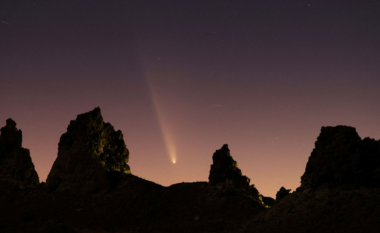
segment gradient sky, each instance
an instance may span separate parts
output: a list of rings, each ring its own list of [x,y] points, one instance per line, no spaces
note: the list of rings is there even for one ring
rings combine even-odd
[[[45,180],[56,158],[59,139],[75,116],[100,106],[104,120],[123,132],[125,141],[130,153],[130,166],[133,174],[166,186],[180,182],[207,181],[213,153],[227,143],[242,172],[249,177],[263,195],[273,197],[281,186],[293,189],[297,188],[321,126],[349,125],[355,127],[361,137],[380,138],[380,0],[312,0],[308,1],[258,0],[245,1],[199,0],[89,1],[67,0],[63,1],[1,0],[0,8],[0,125],[4,127],[6,118],[13,118],[23,133],[23,147],[28,148],[41,181]]]

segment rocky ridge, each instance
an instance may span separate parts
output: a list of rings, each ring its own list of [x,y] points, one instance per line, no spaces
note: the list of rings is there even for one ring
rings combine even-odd
[[[254,186],[250,184],[250,179],[242,174],[231,154],[227,144],[214,153],[208,182],[182,183],[164,187],[131,174],[127,163],[129,154],[120,131],[115,131],[110,123],[104,123],[100,110],[97,108],[92,111],[78,116],[75,121],[71,121],[66,133],[61,136],[58,156],[51,171],[46,185],[38,183],[37,173],[29,175],[19,168],[29,169],[34,168],[27,149],[21,148],[22,134],[13,120],[8,119],[6,127],[1,129],[0,144],[0,232],[137,232],[141,233],[150,232],[259,232],[267,233],[278,232],[378,232],[380,228],[380,198],[379,175],[380,142],[370,138],[361,139],[354,128],[345,126],[323,127],[310,157],[304,174],[301,179],[301,186],[293,193],[283,187],[277,192],[275,204],[273,199],[262,196]],[[9,179],[28,188],[13,188],[10,193],[7,186]],[[265,208],[264,204],[271,203],[271,208]]]

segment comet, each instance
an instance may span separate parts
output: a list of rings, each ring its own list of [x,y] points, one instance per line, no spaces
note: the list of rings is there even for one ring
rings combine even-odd
[[[146,74],[146,78],[148,83],[152,100],[154,104],[156,114],[158,119],[159,125],[165,144],[168,155],[173,164],[175,164],[177,159],[174,135],[171,127],[170,120],[166,114],[161,104],[162,100],[160,102],[160,100],[155,89],[152,81],[155,76],[148,74]]]

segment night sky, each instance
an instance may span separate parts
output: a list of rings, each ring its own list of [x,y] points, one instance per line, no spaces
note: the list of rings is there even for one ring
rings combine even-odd
[[[100,106],[105,121],[122,131],[130,154],[130,166],[133,174],[166,186],[181,182],[207,181],[213,153],[227,143],[239,167],[264,196],[273,196],[282,185],[293,190],[298,187],[309,156],[322,126],[349,125],[355,127],[361,137],[380,138],[380,0],[359,0],[262,1],[182,0],[89,1],[69,0],[62,1],[0,0],[0,125],[4,127],[6,118],[13,118],[23,133],[23,147],[28,148],[41,181],[45,180],[56,158],[59,139],[69,124],[78,115]]]

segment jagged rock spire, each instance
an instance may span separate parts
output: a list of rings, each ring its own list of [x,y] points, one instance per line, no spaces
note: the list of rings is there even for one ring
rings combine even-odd
[[[227,144],[224,144],[221,149],[216,151],[213,155],[213,163],[211,167],[209,178],[209,183],[213,185],[217,185],[219,183],[223,183],[229,180],[235,185],[238,186],[244,185],[245,183],[249,182],[249,178],[243,176],[241,170],[238,168],[237,163],[232,157],[229,149]]]
[[[213,155],[213,163],[211,166],[209,177],[209,184],[216,186],[223,189],[232,190],[240,190],[247,191],[251,194],[253,198],[261,201],[258,190],[256,189],[254,185],[250,185],[250,179],[242,174],[241,170],[239,169],[236,161],[232,157],[229,149],[227,144],[224,144],[221,149],[216,151]]]
[[[31,159],[29,150],[22,147],[22,131],[16,128],[16,122],[11,119],[6,119],[6,126],[0,129],[1,134],[0,137],[0,178],[3,179],[9,180],[13,182],[19,183],[21,187],[30,186],[35,186],[39,184],[39,178]]]
[[[116,175],[125,174],[130,174],[130,167],[128,166],[129,152],[125,144],[121,131],[115,131],[112,125],[108,123],[104,123],[100,108],[96,108],[92,111],[78,115],[75,121],[71,121],[69,125],[66,133],[62,135],[59,143],[58,156],[47,179],[47,186],[53,190],[70,190],[74,192],[97,192],[109,188],[112,182],[109,179],[111,173]]]

